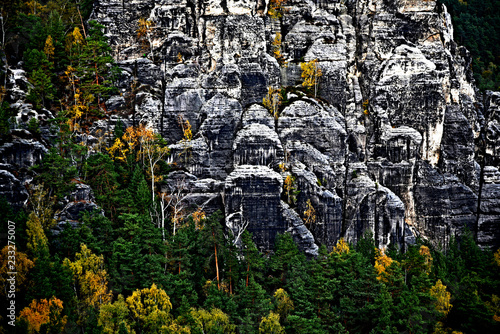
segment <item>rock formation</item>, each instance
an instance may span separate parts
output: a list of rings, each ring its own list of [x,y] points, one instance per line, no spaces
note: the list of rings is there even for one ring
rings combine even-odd
[[[260,250],[272,250],[275,234],[290,231],[304,252],[315,254],[321,242],[331,248],[342,236],[354,244],[368,229],[373,232],[377,246],[384,247],[394,242],[401,247],[420,236],[438,245],[446,245],[450,238],[469,227],[483,247],[500,246],[500,140],[500,93],[488,93],[484,98],[476,92],[469,68],[471,60],[467,50],[454,43],[451,19],[445,8],[432,0],[287,0],[281,18],[272,18],[267,12],[269,0],[155,0],[141,1],[97,0],[91,17],[104,25],[119,66],[123,69],[119,84],[122,95],[109,98],[107,110],[115,110],[126,124],[146,123],[155,128],[170,144],[169,162],[175,162],[191,187],[190,199],[208,212],[223,209],[227,227],[235,236],[245,228],[252,232]],[[318,97],[303,92],[300,63],[317,59],[321,72]],[[276,119],[261,105],[269,87],[287,88],[279,115]],[[147,48],[142,50],[136,34],[139,17],[154,22]],[[315,223],[304,224],[306,204],[309,200],[315,211]],[[192,125],[193,140],[185,141],[180,123],[187,120]],[[290,175],[297,198],[288,199],[283,181]],[[287,63],[283,64],[273,57],[277,34],[281,36],[280,50]],[[134,95],[132,110],[126,107],[125,98]],[[16,178],[5,169],[0,178]]]

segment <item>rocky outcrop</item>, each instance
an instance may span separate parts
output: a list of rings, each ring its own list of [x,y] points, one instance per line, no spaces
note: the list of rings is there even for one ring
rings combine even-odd
[[[403,248],[418,235],[445,246],[450,238],[468,228],[473,231],[481,247],[500,246],[500,174],[498,167],[500,160],[500,94],[490,92],[483,98],[477,96],[470,71],[470,54],[453,41],[453,28],[446,8],[435,1],[383,0],[287,0],[281,20],[267,15],[268,0],[154,0],[142,1],[96,0],[91,17],[104,25],[122,73],[118,81],[119,94],[106,101],[107,110],[113,113],[109,120],[96,122],[87,141],[91,144],[99,132],[110,132],[119,121],[128,126],[143,123],[155,128],[168,141],[171,152],[167,161],[177,168],[162,187],[161,192],[180,195],[185,206],[200,206],[208,213],[223,209],[228,234],[239,244],[238,235],[245,229],[251,231],[261,251],[272,250],[277,233],[290,232],[300,248],[310,255],[317,254],[319,243],[331,247],[342,237],[355,244],[366,230],[371,230],[379,248],[394,243]],[[40,141],[22,129],[0,146],[0,193],[20,207],[28,199],[24,184],[32,179],[29,168],[40,161],[47,149],[42,143],[49,135],[42,130]],[[22,70],[10,70],[8,77],[9,98],[18,123],[25,124],[33,117],[42,123],[53,117],[48,110],[37,111],[24,100],[30,85]],[[76,224],[82,212],[97,209],[90,190],[80,184],[58,216],[59,225]],[[306,91],[302,84],[300,63],[316,59],[322,72],[317,89]],[[270,87],[282,88],[283,103],[276,118],[261,104]],[[136,33],[140,17],[154,22],[144,41],[139,41]],[[316,218],[313,223],[304,215],[311,204]],[[193,138],[186,137],[184,131],[187,121],[191,127]],[[278,47],[283,59],[274,59]]]
[[[309,255],[317,255],[318,248],[311,233],[304,225],[300,217],[285,203],[280,200],[283,184],[281,175],[264,166],[243,165],[238,167],[227,177],[225,185],[224,196],[226,219],[226,224],[234,238],[236,245],[240,242],[239,238],[244,229],[253,233],[253,238],[260,250],[264,252],[273,249],[277,233],[290,232],[301,248]]]
[[[63,199],[64,205],[63,209],[56,213],[55,217],[56,221],[56,225],[51,230],[52,234],[57,235],[61,233],[68,226],[75,228],[81,223],[84,214],[95,214],[104,215],[104,211],[95,203],[95,198],[91,187],[85,184],[79,182],[79,180],[74,180],[75,187],[74,190]]]
[[[46,147],[37,140],[26,130],[16,130],[9,134],[10,138],[0,146],[0,196],[4,196],[7,201],[17,208],[21,207],[26,203],[28,196],[27,184],[33,179],[33,174],[30,169],[33,166],[40,163],[44,154],[48,151]]]

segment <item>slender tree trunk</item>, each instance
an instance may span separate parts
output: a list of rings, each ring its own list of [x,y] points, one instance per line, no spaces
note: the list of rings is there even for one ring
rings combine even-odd
[[[249,272],[250,266],[248,262],[247,269],[246,283],[246,287],[248,287],[249,283]]]
[[[212,229],[212,233],[214,240],[215,259],[216,265],[216,274],[217,278],[218,290],[220,290],[220,285],[219,270],[218,263],[217,248],[217,244],[215,238],[215,234],[213,226]]]
[[[232,266],[230,266],[230,275],[229,279],[230,283],[230,293],[232,296]]]
[[[179,268],[178,272],[179,276],[181,272],[181,259],[183,258],[179,257],[179,263],[178,270]],[[181,247],[180,246],[180,242],[179,245],[179,250]]]

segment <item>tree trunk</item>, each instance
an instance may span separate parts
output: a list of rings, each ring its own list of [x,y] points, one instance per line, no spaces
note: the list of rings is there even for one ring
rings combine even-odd
[[[215,234],[213,226],[212,229],[212,233],[214,240],[215,257],[216,267],[216,274],[217,278],[218,290],[220,290],[220,285],[219,270],[218,263],[217,248],[217,244],[215,238]]]

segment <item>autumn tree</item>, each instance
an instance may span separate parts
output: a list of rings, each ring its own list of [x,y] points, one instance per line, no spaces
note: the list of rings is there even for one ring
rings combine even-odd
[[[272,43],[272,49],[274,58],[277,60],[279,64],[283,66],[287,64],[285,58],[282,53],[282,37],[281,33],[277,32],[274,39]]]
[[[184,120],[184,118],[180,115],[179,115],[177,120],[179,124],[181,127],[183,134],[183,138],[181,141],[183,148],[182,152],[179,153],[179,157],[184,155],[184,159],[185,163],[187,163],[190,157],[190,151],[192,147],[192,143],[191,143],[193,136],[192,131],[192,127],[189,121],[190,120]]]
[[[286,319],[287,315],[294,309],[294,304],[287,292],[282,288],[278,288],[275,292],[273,296],[276,302],[276,311],[279,316],[279,318],[283,320]]]
[[[497,266],[500,267],[500,247],[494,254],[494,261]]]
[[[49,229],[56,225],[56,221],[54,218],[54,206],[56,203],[56,197],[49,194],[49,190],[45,188],[43,184],[39,184],[31,187],[30,192],[29,201],[29,205],[33,212],[38,218],[41,224],[44,231],[48,231]]]
[[[136,161],[141,161],[146,168],[151,180],[151,202],[154,204],[156,200],[156,196],[155,183],[162,179],[162,175],[156,175],[158,164],[161,161],[169,154],[169,149],[162,137],[151,128],[142,124],[137,127],[130,127],[126,129],[122,138],[116,138],[112,146],[107,150],[113,158],[120,161],[127,161],[129,155],[133,155],[135,152]]]
[[[140,18],[138,22],[137,37],[141,43],[142,48],[146,53],[149,49],[150,58],[154,61],[153,48],[153,40],[152,42],[153,34],[154,22],[150,20],[144,18]]]
[[[392,264],[393,260],[385,254],[384,250],[378,249],[376,251],[375,259],[375,263],[374,267],[376,271],[378,280],[387,281],[387,279],[385,276],[388,267]]]
[[[286,11],[285,12],[284,6],[288,0],[270,0],[269,5],[268,14],[274,19],[281,19]]]
[[[309,198],[306,202],[306,209],[303,213],[304,215],[303,219],[305,224],[310,226],[308,227],[311,227],[316,221],[316,211],[312,205],[311,201]]]
[[[172,309],[172,305],[169,297],[164,290],[160,289],[153,282],[152,287],[134,291],[131,296],[126,298],[126,302],[131,314],[132,319],[136,322],[136,329],[141,332],[146,333],[153,333],[158,332],[162,329],[167,329],[172,323],[170,312]]]
[[[420,254],[423,258],[424,259],[423,264],[423,270],[428,274],[431,272],[432,264],[433,259],[429,248],[427,246],[423,245],[421,245],[419,252]]]
[[[235,333],[235,326],[230,323],[229,316],[217,308],[212,308],[209,312],[204,309],[195,310],[197,309],[191,309],[190,316],[194,318],[196,324],[196,328],[192,328],[193,332],[198,333],[198,330],[200,333],[213,334],[230,334]]]
[[[19,314],[19,318],[25,320],[28,325],[28,333],[36,333],[40,332],[41,326],[45,325],[49,333],[62,333],[67,321],[67,316],[62,316],[61,314],[63,310],[63,302],[55,297],[53,297],[49,300],[45,299],[39,300],[33,300],[28,307],[24,308]]]
[[[41,222],[37,215],[34,212],[30,213],[29,218],[26,224],[27,230],[28,241],[27,246],[28,251],[33,257],[36,260],[38,257],[48,253],[48,241],[46,236]]]
[[[46,40],[44,48],[44,52],[46,56],[49,61],[53,61],[54,56],[55,52],[55,48],[54,46],[52,37],[49,34]]]
[[[26,254],[17,250],[13,246],[5,245],[0,252],[0,296],[7,297],[5,292],[9,290],[7,286],[9,285],[7,279],[10,278],[9,272],[16,272],[16,292],[22,291],[20,289],[25,289],[29,281],[28,276],[30,269],[34,267],[34,262],[28,258]],[[13,266],[11,261],[15,261]]]
[[[268,109],[272,116],[276,118],[276,120],[279,116],[279,109],[282,100],[281,89],[277,88],[273,88],[274,87],[268,87],[268,91],[267,95],[263,98],[263,103],[264,107]]]
[[[297,200],[297,196],[300,192],[297,188],[296,179],[295,177],[291,175],[287,175],[284,181],[284,188],[287,199],[287,201],[290,205],[294,205],[295,204]]]
[[[280,325],[279,320],[280,316],[277,314],[271,311],[268,316],[264,317],[261,322],[259,326],[259,333],[262,334],[283,334],[284,330],[282,326]]]
[[[430,291],[430,295],[435,298],[435,306],[437,311],[445,317],[450,311],[452,307],[450,303],[451,295],[446,289],[446,286],[442,284],[441,280],[438,280],[435,285],[431,287]]]
[[[109,303],[101,306],[99,310],[98,324],[102,327],[105,334],[116,334],[123,333],[123,329],[125,329],[127,333],[135,333],[131,326],[130,322],[129,317],[130,312],[127,304],[124,298],[120,293],[117,300],[113,303]]]
[[[80,245],[81,252],[75,254],[75,261],[70,261],[67,257],[64,261],[64,265],[72,270],[75,289],[80,306],[80,320],[82,321],[86,317],[87,309],[93,309],[97,310],[101,306],[110,302],[112,297],[111,293],[108,289],[107,274],[104,268],[104,258],[93,253],[84,243]]]
[[[314,95],[316,98],[319,84],[319,80],[323,73],[322,72],[318,65],[318,61],[319,60],[315,59],[308,62],[301,63],[301,68],[302,72],[301,76],[304,80],[302,86],[308,89],[314,89]]]
[[[348,244],[345,240],[344,238],[340,238],[337,243],[335,247],[334,245],[333,252],[340,255],[344,254],[348,254],[350,251],[349,245]]]
[[[162,175],[157,175],[155,172],[159,162],[169,154],[169,149],[166,145],[166,143],[161,136],[152,129],[141,125],[138,130],[138,140],[140,147],[140,154],[142,157],[143,163],[147,168],[147,170],[151,179],[151,191],[153,211],[158,219],[158,214],[156,210],[156,193],[155,182],[162,180]]]

